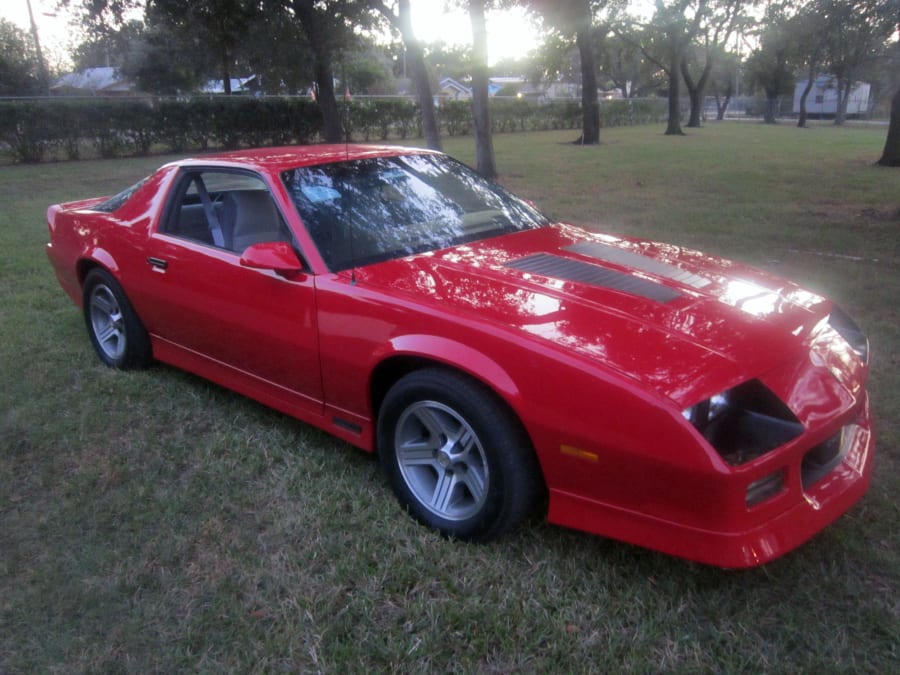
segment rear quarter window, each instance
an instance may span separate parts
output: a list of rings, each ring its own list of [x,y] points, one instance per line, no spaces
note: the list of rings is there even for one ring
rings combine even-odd
[[[93,208],[93,210],[102,212],[111,213],[117,210],[122,206],[142,187],[149,181],[150,177],[146,177]]]

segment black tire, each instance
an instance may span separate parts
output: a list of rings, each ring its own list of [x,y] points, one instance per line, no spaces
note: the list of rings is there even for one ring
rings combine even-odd
[[[152,351],[148,334],[132,307],[120,285],[110,273],[101,268],[95,268],[87,274],[83,288],[83,314],[91,342],[100,359],[108,366],[122,370],[144,368],[152,361]]]
[[[457,372],[438,368],[430,368],[407,374],[389,390],[382,404],[378,419],[378,447],[382,468],[401,505],[420,522],[450,537],[471,541],[485,541],[499,536],[517,524],[533,510],[540,501],[544,488],[541,472],[530,441],[514,416],[492,393],[479,383]]]

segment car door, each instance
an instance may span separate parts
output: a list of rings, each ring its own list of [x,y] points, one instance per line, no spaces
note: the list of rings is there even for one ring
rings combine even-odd
[[[297,245],[264,181],[253,173],[226,169],[182,169],[156,230],[150,234],[142,283],[148,328],[164,349],[172,350],[179,365],[220,381],[233,375],[235,381],[222,384],[288,402],[314,412],[321,412],[322,400],[314,276],[304,273],[288,279],[271,271],[241,266],[241,253],[248,244],[282,240]]]

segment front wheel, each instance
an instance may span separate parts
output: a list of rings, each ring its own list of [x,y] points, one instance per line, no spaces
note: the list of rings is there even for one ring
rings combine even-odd
[[[110,273],[100,268],[95,268],[87,274],[83,289],[83,308],[85,321],[92,344],[100,359],[108,366],[120,369],[139,368],[146,367],[150,362],[152,357],[149,336],[130,304],[120,285]]]
[[[414,372],[402,378],[389,391],[381,407],[378,423],[379,454],[383,469],[399,501],[416,519],[448,536],[466,540],[487,540],[502,534],[520,521],[538,502],[543,486],[537,461],[527,436],[511,413],[482,385],[456,372],[439,369],[429,369]]]

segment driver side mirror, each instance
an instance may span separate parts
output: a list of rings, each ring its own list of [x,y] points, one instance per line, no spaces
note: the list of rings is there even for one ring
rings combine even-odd
[[[302,263],[289,243],[281,241],[257,243],[247,247],[243,252],[240,259],[240,265],[251,269],[270,270],[287,279],[293,279],[303,273],[304,269]]]

